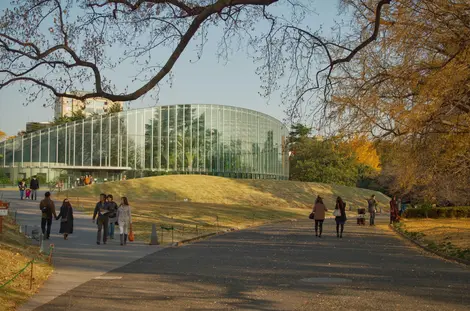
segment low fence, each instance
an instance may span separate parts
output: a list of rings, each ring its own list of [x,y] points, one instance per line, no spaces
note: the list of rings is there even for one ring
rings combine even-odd
[[[47,256],[47,261],[43,260],[39,258],[35,258],[27,262],[25,266],[22,268],[6,281],[2,284],[0,284],[0,290],[4,288],[15,281],[19,276],[25,273],[29,273],[29,288],[31,291],[33,286],[34,280],[34,263],[45,263],[51,265],[53,256],[54,245],[50,244],[47,250],[42,235],[39,230],[38,226],[30,226],[29,229],[27,225],[18,225],[19,233],[24,234],[26,238],[28,238],[30,242],[37,241],[40,248],[40,253]],[[16,225],[17,223],[17,211],[9,210],[7,218],[10,222]],[[31,230],[31,234],[27,233],[30,228]]]

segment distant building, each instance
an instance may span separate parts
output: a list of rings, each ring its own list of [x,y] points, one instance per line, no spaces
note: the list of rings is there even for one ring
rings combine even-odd
[[[26,133],[32,132],[38,130],[44,129],[49,127],[53,125],[51,122],[27,122],[26,125]]]
[[[98,115],[106,113],[109,109],[115,105],[119,105],[121,112],[123,107],[123,102],[114,102],[107,99],[98,97],[89,99],[82,101],[70,98],[63,97],[59,97],[56,101],[55,108],[55,118],[66,117],[72,116],[74,112],[82,111],[85,116],[89,116],[93,114],[98,114]],[[86,92],[75,92],[72,94],[82,95],[86,94]]]

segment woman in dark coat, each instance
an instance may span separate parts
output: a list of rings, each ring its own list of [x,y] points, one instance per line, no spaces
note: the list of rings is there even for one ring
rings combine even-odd
[[[338,197],[336,203],[335,209],[335,213],[338,214],[337,210],[339,210],[340,214],[340,215],[335,217],[336,225],[337,238],[342,238],[342,236],[344,229],[344,225],[347,219],[346,216],[346,210],[345,212],[346,203],[340,198],[342,197]]]
[[[61,219],[60,229],[59,233],[63,233],[64,235],[64,239],[67,240],[68,235],[73,233],[73,210],[71,205],[68,199],[65,199],[60,209],[60,212],[56,219]]]

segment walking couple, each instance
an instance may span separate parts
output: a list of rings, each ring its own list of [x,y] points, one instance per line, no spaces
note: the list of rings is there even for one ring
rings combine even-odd
[[[315,221],[315,236],[321,238],[323,230],[323,223],[325,219],[327,208],[323,201],[322,197],[318,196],[315,202],[315,204],[309,218],[314,219]],[[342,239],[344,228],[344,226],[347,219],[346,216],[346,203],[340,198],[342,197],[337,197],[335,208],[333,215],[335,216],[337,237]]]
[[[39,209],[40,209],[42,213],[41,222],[41,228],[44,239],[49,239],[50,237],[53,215],[56,220],[62,219],[61,220],[59,233],[63,234],[66,241],[69,234],[73,234],[73,210],[72,206],[67,198],[64,200],[60,209],[59,215],[56,214],[55,205],[51,197],[51,193],[46,191],[44,199],[40,201]]]
[[[119,225],[120,237],[120,244],[123,245],[127,244],[128,235],[132,230],[132,225],[131,208],[129,205],[127,197],[122,197],[119,208],[113,200],[113,195],[100,194],[100,201],[96,204],[93,216],[93,224],[96,218],[97,227],[98,227],[96,244],[100,245],[102,237],[103,244],[107,244],[107,238],[114,239],[114,233],[115,225]]]

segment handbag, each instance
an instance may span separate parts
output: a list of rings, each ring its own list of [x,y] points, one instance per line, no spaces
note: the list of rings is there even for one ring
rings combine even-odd
[[[131,242],[133,242],[135,238],[134,233],[132,230],[132,226],[131,225],[130,230],[128,237],[128,240]]]
[[[335,209],[333,212],[333,216],[338,217],[342,216],[341,215],[341,211],[339,209]]]
[[[314,212],[313,212],[309,214],[309,219],[314,219]]]
[[[135,237],[133,231],[130,231],[128,236],[128,240],[131,242],[133,242]]]

